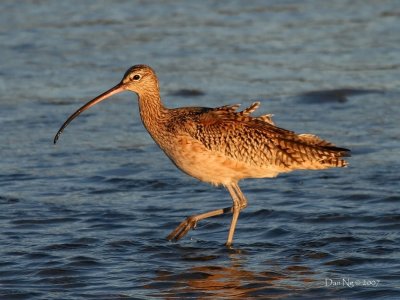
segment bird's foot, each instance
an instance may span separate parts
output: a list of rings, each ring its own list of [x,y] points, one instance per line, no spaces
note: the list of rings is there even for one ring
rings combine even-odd
[[[195,216],[191,216],[189,217],[188,217],[175,228],[167,237],[168,240],[173,240],[177,241],[187,234],[188,231],[195,228],[197,223],[197,219]]]
[[[225,244],[226,248],[229,249],[233,249],[232,242],[227,241]]]

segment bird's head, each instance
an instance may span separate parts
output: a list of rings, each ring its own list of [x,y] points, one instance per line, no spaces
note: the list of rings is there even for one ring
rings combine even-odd
[[[156,75],[153,69],[146,65],[135,65],[130,68],[126,71],[120,84],[125,89],[137,93],[138,95],[151,92],[158,92],[158,80]]]
[[[124,75],[122,80],[116,85],[110,89],[88,102],[71,115],[64,123],[61,127],[57,133],[54,138],[54,143],[57,142],[59,137],[65,128],[74,119],[84,111],[102,101],[116,94],[120,93],[124,91],[132,91],[139,95],[139,99],[141,94],[149,93],[158,94],[158,80],[156,75],[152,68],[146,65],[134,65],[126,71]]]

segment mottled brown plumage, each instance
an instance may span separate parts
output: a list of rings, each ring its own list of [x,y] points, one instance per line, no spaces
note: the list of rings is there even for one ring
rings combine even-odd
[[[60,129],[55,138],[55,143],[65,127],[84,110],[117,93],[127,90],[135,92],[138,96],[140,114],[144,125],[154,140],[177,167],[184,172],[200,180],[216,185],[224,185],[230,193],[233,201],[233,206],[189,217],[185,220],[167,237],[171,240],[179,240],[202,219],[226,213],[234,213],[226,245],[231,245],[236,224],[240,211],[247,206],[247,201],[237,183],[243,178],[253,178],[274,177],[281,173],[299,169],[324,169],[334,167],[343,167],[348,164],[342,157],[349,156],[350,151],[336,146],[312,134],[297,134],[291,131],[277,127],[273,122],[270,114],[257,117],[250,115],[260,106],[258,101],[242,111],[238,111],[239,105],[228,105],[216,108],[190,107],[171,109],[166,108],[161,102],[157,76],[151,68],[145,65],[137,65],[130,68],[125,74],[121,82],[113,88],[87,103],[70,116]]]

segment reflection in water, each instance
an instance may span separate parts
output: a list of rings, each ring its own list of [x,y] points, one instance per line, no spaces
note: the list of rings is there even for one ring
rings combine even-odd
[[[219,298],[228,299],[248,299],[256,297],[266,297],[269,299],[280,299],[285,297],[298,291],[317,286],[316,279],[312,278],[315,274],[309,267],[294,265],[288,266],[283,269],[273,262],[264,262],[265,266],[265,271],[252,271],[245,268],[246,262],[246,257],[239,252],[229,252],[230,266],[221,266],[210,264],[209,256],[203,258],[206,265],[198,265],[176,273],[168,271],[160,271],[152,283],[148,284],[146,288],[157,290],[153,295],[161,296],[166,298],[187,297],[193,296],[197,299],[203,299],[210,298],[215,299]],[[200,256],[195,259],[201,261]]]

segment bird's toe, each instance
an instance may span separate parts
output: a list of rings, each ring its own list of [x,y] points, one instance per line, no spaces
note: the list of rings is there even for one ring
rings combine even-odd
[[[186,235],[189,230],[195,228],[197,223],[197,219],[193,216],[191,216],[187,218],[176,227],[167,237],[168,240],[174,240],[176,241],[180,239]]]

